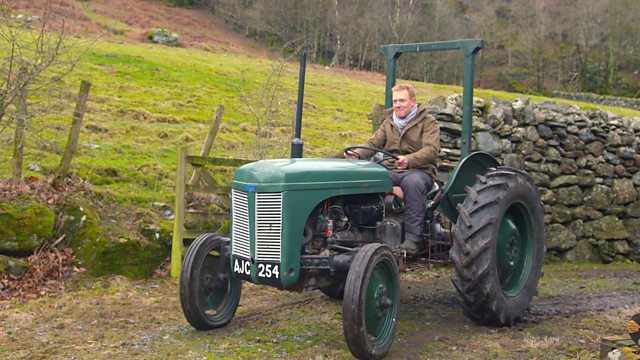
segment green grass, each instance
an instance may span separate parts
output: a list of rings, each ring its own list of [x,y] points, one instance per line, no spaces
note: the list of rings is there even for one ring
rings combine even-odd
[[[154,201],[172,203],[177,149],[187,144],[195,155],[199,152],[216,105],[221,104],[226,107],[222,125],[211,152],[211,156],[252,158],[257,123],[248,109],[258,106],[250,99],[259,94],[276,63],[262,58],[182,48],[172,48],[149,44],[130,44],[104,41],[86,42],[81,44],[89,48],[74,72],[64,80],[60,97],[63,102],[32,122],[32,131],[27,143],[25,164],[38,163],[44,170],[44,175],[25,170],[25,176],[49,176],[57,166],[66,143],[68,129],[80,80],[89,80],[92,86],[78,153],[73,163],[73,170],[116,198],[119,203],[146,206]],[[369,137],[371,126],[367,116],[373,103],[384,103],[384,80],[374,74],[369,80],[365,74],[354,77],[322,67],[308,66],[306,78],[302,136],[305,144],[304,155],[308,157],[326,156],[348,145],[359,143]],[[292,107],[296,100],[298,63],[292,62],[285,65],[279,79],[280,87],[273,116],[274,126],[269,151],[271,157],[287,157],[291,135]],[[435,96],[462,92],[460,87],[414,83],[418,89],[420,102]],[[0,163],[0,177],[9,177],[11,142],[10,131],[4,130],[0,138],[3,145],[0,154],[6,160]],[[513,99],[524,95],[477,89],[476,96]],[[627,116],[640,116],[640,111],[599,107]],[[36,106],[41,99],[35,95],[29,100]],[[536,102],[545,98],[531,97]],[[115,169],[115,173],[104,169]],[[582,107],[597,108],[592,105]],[[566,100],[556,101],[574,103]]]

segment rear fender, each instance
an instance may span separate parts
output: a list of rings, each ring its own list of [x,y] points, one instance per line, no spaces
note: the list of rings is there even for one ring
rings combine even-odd
[[[440,204],[444,213],[452,222],[456,222],[458,216],[457,205],[465,200],[467,194],[465,190],[467,186],[472,186],[476,181],[476,176],[485,174],[489,168],[494,168],[499,166],[499,162],[491,155],[485,152],[474,152],[469,155],[459,162],[452,175],[449,179],[443,193]]]

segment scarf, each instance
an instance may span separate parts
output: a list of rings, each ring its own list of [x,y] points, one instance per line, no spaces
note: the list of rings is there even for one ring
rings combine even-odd
[[[400,132],[402,133],[407,124],[416,117],[418,110],[418,104],[415,104],[410,113],[405,117],[404,118],[400,118],[396,116],[395,111],[393,114],[393,119]]]

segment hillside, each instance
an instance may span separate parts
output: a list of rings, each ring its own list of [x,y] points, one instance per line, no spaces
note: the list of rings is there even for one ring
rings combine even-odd
[[[92,86],[77,154],[71,171],[92,188],[91,198],[99,207],[102,225],[111,239],[137,238],[140,223],[159,221],[158,205],[173,207],[177,151],[180,146],[188,146],[192,154],[199,151],[216,105],[224,105],[226,109],[212,152],[213,156],[255,159],[259,157],[287,157],[291,135],[292,107],[295,103],[298,74],[297,54],[272,53],[226,29],[221,21],[202,11],[167,7],[153,1],[133,0],[77,1],[51,0],[53,13],[64,18],[67,28],[79,37],[72,51],[84,53],[74,71],[60,83],[59,92],[54,94],[32,93],[28,100],[28,109],[33,114],[25,147],[24,178],[49,179],[58,165],[65,146],[75,99],[80,80],[89,80]],[[380,74],[317,66],[309,66],[306,78],[302,136],[305,144],[305,157],[324,156],[349,145],[361,143],[370,132],[371,125],[367,117],[373,103],[383,103],[385,78]],[[149,43],[144,34],[153,27],[165,27],[177,32],[183,40],[183,47],[173,48]],[[459,87],[414,82],[418,90],[420,102],[435,96],[462,92]],[[11,159],[12,132],[6,130],[0,133],[0,157]],[[477,89],[476,96],[514,99],[522,95]],[[40,14],[42,2],[16,1],[22,11]],[[9,178],[10,161],[2,161],[0,165],[0,176]],[[638,116],[638,111],[601,107],[627,115]],[[230,174],[222,171],[216,180],[228,185]],[[171,229],[171,222],[164,222],[165,229]],[[535,96],[534,101],[549,100]]]

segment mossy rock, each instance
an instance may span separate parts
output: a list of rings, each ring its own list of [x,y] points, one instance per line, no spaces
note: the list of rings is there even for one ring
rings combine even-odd
[[[7,275],[11,275],[15,277],[21,277],[25,274],[28,269],[28,263],[22,260],[2,255],[0,255],[0,276]]]
[[[112,240],[104,238],[99,238],[86,241],[81,247],[74,251],[81,264],[91,275],[98,276],[113,274],[119,274],[134,279],[138,279],[150,276],[160,263],[165,259],[168,254],[168,249],[160,244],[151,243],[145,240],[135,239],[127,239],[123,238],[116,240]]]
[[[6,202],[0,203],[0,253],[10,255],[26,255],[31,254],[44,242],[52,238],[54,230],[55,216],[52,210],[42,203],[36,198],[25,198],[18,202],[12,203]]]
[[[157,267],[168,255],[169,247],[159,242],[148,241],[137,234],[121,234],[117,240],[106,235],[101,226],[101,221],[94,206],[82,198],[76,198],[68,201],[63,210],[61,229],[81,266],[85,268],[90,275],[99,276],[117,274],[136,279],[150,276]]]

